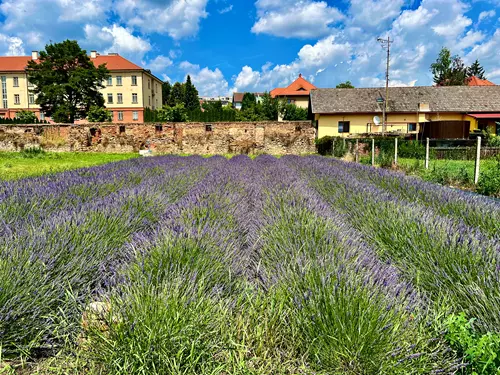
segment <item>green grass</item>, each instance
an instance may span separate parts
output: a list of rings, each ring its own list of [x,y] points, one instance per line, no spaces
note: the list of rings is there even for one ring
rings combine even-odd
[[[0,180],[10,180],[42,175],[98,165],[116,161],[129,159],[139,156],[134,153],[120,154],[98,153],[60,152],[62,153],[44,152],[0,152]]]

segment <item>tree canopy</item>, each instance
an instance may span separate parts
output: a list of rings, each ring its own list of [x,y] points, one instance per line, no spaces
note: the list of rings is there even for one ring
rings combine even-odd
[[[112,114],[110,111],[103,107],[95,106],[91,106],[88,112],[87,116],[87,120],[90,122],[111,122],[112,120]]]
[[[474,63],[469,67],[467,69],[467,76],[470,77],[475,76],[479,78],[484,80],[486,79],[485,75],[485,71],[477,59],[476,59]]]
[[[195,110],[200,108],[199,96],[196,87],[192,84],[190,75],[187,75],[186,82],[184,88],[184,104],[187,110]]]
[[[435,62],[431,64],[431,71],[434,77],[433,79],[435,84],[439,86],[453,86],[466,85],[467,79],[473,76],[476,76],[481,79],[486,79],[484,69],[477,59],[469,68],[465,65],[461,57],[457,55],[453,56],[448,48],[443,47],[440,52],[438,57]]]
[[[172,90],[172,85],[167,81],[162,84],[162,105],[168,104],[168,101],[170,97],[170,94]]]
[[[341,83],[336,86],[336,88],[354,88],[354,87],[351,82],[352,81],[348,81]]]
[[[103,107],[104,99],[99,90],[104,88],[103,82],[110,76],[105,64],[95,67],[85,51],[81,49],[76,41],[67,40],[60,43],[47,44],[44,51],[40,51],[38,61],[29,60],[26,70],[28,79],[35,87],[30,91],[36,95],[36,102],[44,113],[53,118],[56,122],[71,123],[78,118],[85,118],[92,105]]]
[[[243,111],[248,110],[256,106],[257,102],[256,103],[256,98],[255,94],[247,92],[245,92],[242,101],[242,105],[241,110]]]

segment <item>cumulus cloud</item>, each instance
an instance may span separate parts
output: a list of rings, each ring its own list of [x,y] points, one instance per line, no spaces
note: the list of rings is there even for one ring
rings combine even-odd
[[[488,11],[484,11],[479,14],[478,21],[480,22],[488,18],[492,18],[496,16],[496,12],[495,10],[492,10]]]
[[[218,10],[219,15],[220,14],[223,14],[231,12],[233,8],[233,5],[232,4],[224,8]]]
[[[172,66],[173,63],[171,59],[167,57],[162,55],[158,55],[153,59],[146,62],[144,61],[143,60],[142,64],[145,68],[150,69],[153,73],[157,74],[161,72],[164,72],[168,67]]]
[[[182,61],[179,66],[186,74],[184,80],[190,75],[192,82],[196,87],[200,96],[219,96],[230,95],[229,89],[229,85],[221,71],[217,67],[214,71],[207,67],[201,68],[198,64],[193,64],[187,61]]]
[[[275,0],[258,0],[256,3],[258,18],[251,31],[257,34],[263,33],[288,38],[311,38],[320,37],[327,34],[331,31],[331,26],[344,18],[344,15],[336,8],[329,6],[326,1],[298,0],[287,1]]]
[[[117,0],[115,4],[116,11],[120,16],[122,21],[129,26],[138,28],[143,32],[155,32],[163,34],[167,34],[175,40],[194,36],[198,33],[200,20],[206,18],[208,15],[206,8],[208,0],[169,0],[165,1],[145,0]]]
[[[0,54],[10,56],[15,56],[24,55],[25,53],[24,49],[23,42],[20,38],[16,37],[11,37],[0,33]]]

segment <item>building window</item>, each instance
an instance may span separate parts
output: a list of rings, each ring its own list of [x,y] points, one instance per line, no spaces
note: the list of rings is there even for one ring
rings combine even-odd
[[[29,104],[35,104],[35,101],[34,94],[29,94]]]
[[[2,90],[3,108],[7,109],[8,107],[7,93],[6,76],[1,76]]]
[[[118,86],[122,86],[122,76],[116,76],[116,85]]]
[[[295,100],[291,99],[288,99],[287,102],[289,104],[295,104]]]
[[[118,111],[118,119],[119,121],[123,121],[123,111]]]
[[[44,121],[45,119],[45,114],[42,112],[40,112],[40,120]]]
[[[417,124],[415,123],[409,123],[408,126],[408,132],[412,132],[417,130]]]
[[[113,85],[112,81],[112,77],[110,76],[107,80],[107,86],[111,86]]]
[[[151,82],[149,78],[148,80],[148,89],[152,88],[151,87]]]
[[[161,125],[156,125],[155,128],[156,133],[161,133],[163,130],[163,126]]]
[[[338,124],[338,133],[349,133],[350,131],[350,122],[348,121],[339,121]]]
[[[14,104],[19,105],[20,103],[20,96],[19,94],[15,94],[14,97]]]
[[[134,111],[132,112],[133,116],[133,121],[138,121],[138,111]]]
[[[132,102],[133,104],[137,104],[138,102],[138,98],[137,93],[133,93],[132,96]]]
[[[108,104],[112,104],[113,102],[113,95],[112,93],[108,93],[107,96],[107,102]]]
[[[149,96],[148,98],[149,102],[149,106],[151,106],[151,97]]]
[[[19,78],[17,77],[13,77],[13,86],[15,87],[19,87]]]
[[[133,86],[137,86],[137,76],[134,75],[130,78],[132,78],[132,84]]]
[[[119,126],[119,133],[121,134],[125,133],[126,129],[125,126],[121,125],[123,126]]]
[[[117,102],[118,104],[122,104],[123,102],[123,97],[122,93],[118,93],[117,96]]]
[[[205,129],[208,133],[209,132],[213,131],[212,124],[207,124],[205,125]]]

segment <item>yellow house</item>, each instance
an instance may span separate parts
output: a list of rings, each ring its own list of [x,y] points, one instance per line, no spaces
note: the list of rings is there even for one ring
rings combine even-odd
[[[107,55],[100,55],[96,51],[92,51],[90,56],[91,60],[96,66],[105,64],[110,73],[110,77],[104,84],[104,88],[100,90],[104,97],[105,105],[113,114],[113,122],[132,122],[143,123],[145,107],[153,109],[162,107],[162,81],[150,72],[115,53],[111,53]],[[0,106],[0,117],[14,118],[19,110],[28,110],[34,112],[39,119],[45,119],[44,114],[40,112],[39,106],[35,104],[35,97],[30,91],[31,86],[28,81],[25,69],[30,59],[38,60],[38,52],[34,51],[31,56],[0,57],[0,80],[2,84],[2,102]]]
[[[325,136],[341,136],[346,137],[359,135],[388,134],[405,134],[433,138],[468,138],[470,132],[477,129],[490,131],[495,134],[500,134],[500,86],[449,86],[447,87],[391,87],[388,94],[386,120],[384,125],[383,112],[385,89],[379,88],[339,89],[320,89],[312,90],[310,95],[311,111],[318,126],[318,138]]]

